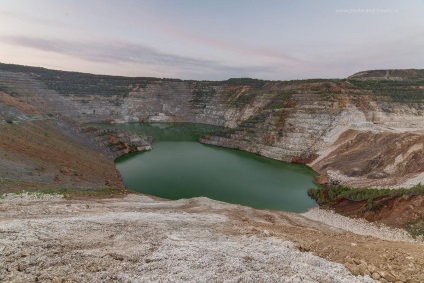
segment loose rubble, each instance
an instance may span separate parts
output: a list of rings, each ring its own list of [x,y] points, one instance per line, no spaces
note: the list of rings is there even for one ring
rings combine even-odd
[[[22,191],[24,192],[16,193],[5,193],[0,196],[0,199],[3,201],[13,202],[32,201],[41,201],[41,200],[45,201],[50,200],[50,201],[63,199],[63,195],[59,194],[48,194],[33,192],[28,192]]]
[[[353,276],[342,264],[331,262],[310,253],[298,251],[294,244],[282,238],[260,233],[253,233],[250,227],[244,226],[226,216],[220,210],[225,206],[220,203],[215,207],[213,201],[184,200],[173,202],[157,202],[147,197],[137,196],[111,200],[74,202],[63,200],[45,198],[37,201],[25,194],[19,204],[10,196],[0,201],[0,209],[4,212],[0,218],[0,267],[0,280],[6,282],[84,282],[212,282],[216,281],[239,282],[374,282],[370,276]]]
[[[400,229],[396,229],[388,227],[382,224],[374,224],[367,221],[363,219],[354,219],[347,217],[343,216],[332,211],[322,209],[318,208],[313,208],[308,211],[300,215],[307,217],[312,220],[319,221],[326,224],[348,231],[358,234],[363,235],[372,236],[380,239],[392,241],[415,242],[424,242],[422,238],[415,239],[409,234],[404,230]]]

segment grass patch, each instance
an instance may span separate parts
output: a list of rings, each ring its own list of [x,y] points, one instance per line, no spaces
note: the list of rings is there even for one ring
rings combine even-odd
[[[362,213],[373,211],[377,211],[385,206],[396,197],[409,196],[415,196],[424,195],[424,185],[419,184],[411,188],[387,189],[363,188],[351,188],[343,186],[329,186],[321,188],[313,188],[308,190],[308,195],[317,202],[321,207],[335,209],[339,212],[345,215],[349,215],[351,212],[344,211],[343,204],[346,199],[354,202],[358,202],[358,207],[353,203],[348,204],[357,207],[355,212]],[[424,236],[424,219],[416,219],[415,216],[409,219],[410,222],[401,226],[414,237],[420,236]]]
[[[231,78],[226,81],[224,81],[225,84],[229,86],[240,85],[246,85],[259,89],[263,87],[267,82],[268,81],[258,79],[246,78]]]
[[[366,200],[370,202],[375,199],[384,196],[391,197],[395,197],[405,195],[420,195],[424,194],[424,185],[419,184],[411,188],[387,189],[363,188],[352,188],[344,186],[339,185],[335,186],[329,186],[322,188],[312,188],[308,190],[308,195],[320,204],[323,203],[330,203],[342,198],[354,201],[364,201]]]
[[[405,229],[414,237],[418,237],[424,235],[424,221],[422,220],[415,223],[410,223],[406,225]]]
[[[296,93],[296,90],[287,90],[285,91],[279,91],[272,101],[264,108],[267,109],[272,109],[289,108],[293,106],[290,102],[290,100],[293,94]]]
[[[6,186],[16,184],[22,183],[21,182],[20,180],[12,179],[4,178],[0,178],[0,187],[2,186]]]
[[[422,102],[424,98],[424,90],[418,87],[424,86],[424,80],[414,81],[399,81],[377,80],[348,80],[352,84],[352,88],[356,90],[363,90],[367,93],[371,93],[378,96],[387,96],[391,97],[393,101],[400,102]]]

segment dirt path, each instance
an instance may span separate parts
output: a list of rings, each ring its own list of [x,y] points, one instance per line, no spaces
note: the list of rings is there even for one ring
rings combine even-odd
[[[31,200],[27,197],[0,201],[0,282],[124,282],[214,282],[218,281],[239,282],[374,282],[370,277],[354,276],[345,269],[344,264],[356,275],[367,274],[387,278],[380,281],[423,282],[424,259],[423,244],[386,241],[358,235],[309,220],[297,214],[281,212],[261,211],[246,207],[226,204],[203,198],[175,201],[161,201],[145,196],[131,195],[121,199],[85,200],[68,200],[53,198],[42,200]]]

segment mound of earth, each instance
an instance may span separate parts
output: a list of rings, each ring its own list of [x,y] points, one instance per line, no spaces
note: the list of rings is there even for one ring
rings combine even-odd
[[[424,256],[422,244],[383,240],[369,236],[362,236],[310,220],[297,214],[273,211],[263,211],[241,206],[227,204],[203,198],[175,201],[156,200],[147,196],[131,195],[121,199],[69,200],[52,196],[38,198],[30,195],[7,197],[0,201],[0,251],[0,280],[6,282],[215,282],[374,282],[373,278],[382,282],[423,282]]]

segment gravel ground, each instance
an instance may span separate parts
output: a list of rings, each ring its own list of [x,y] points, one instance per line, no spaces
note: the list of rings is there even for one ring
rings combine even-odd
[[[313,208],[305,213],[300,214],[312,220],[318,221],[337,228],[352,232],[356,234],[368,236],[372,236],[380,239],[392,241],[413,242],[424,242],[422,238],[418,239],[413,238],[404,230],[400,229],[396,229],[390,228],[382,224],[378,225],[369,222],[363,219],[354,219],[340,215],[332,211],[325,210],[318,208]]]
[[[53,194],[35,193],[24,192],[20,193],[7,193],[3,194],[0,196],[1,200],[5,201],[14,202],[21,202],[26,201],[24,202],[32,201],[36,201],[59,200],[63,199],[63,195],[59,194]]]
[[[307,252],[301,252],[289,241],[241,224],[223,213],[223,209],[237,210],[237,206],[227,206],[221,203],[204,199],[196,200],[165,201],[159,202],[145,196],[133,196],[112,200],[68,201],[56,196],[40,198],[26,193],[18,197],[10,195],[0,201],[0,282],[87,282],[347,282],[375,282],[369,276],[354,276],[341,264],[329,261]]]

